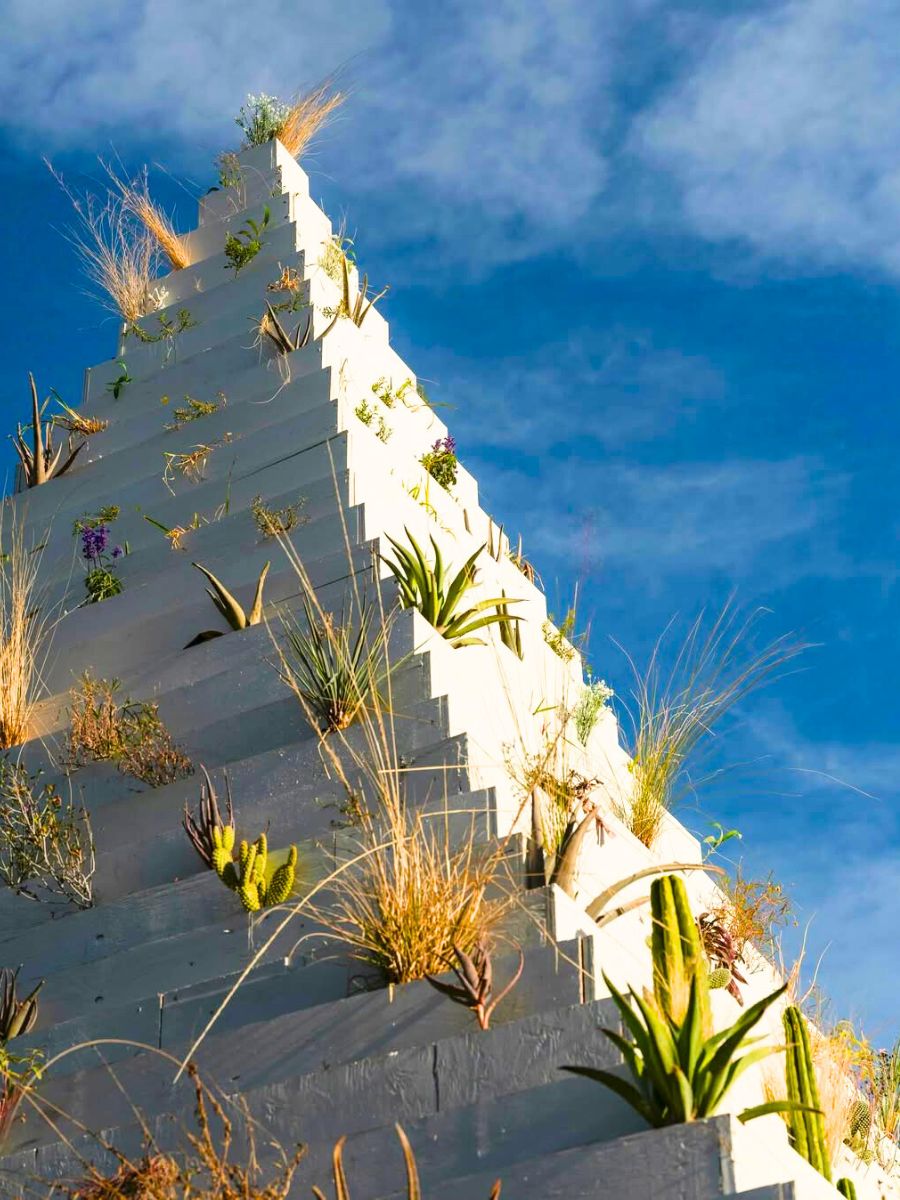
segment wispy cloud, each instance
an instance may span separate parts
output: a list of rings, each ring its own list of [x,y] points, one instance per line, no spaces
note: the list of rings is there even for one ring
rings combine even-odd
[[[900,273],[900,232],[896,218],[900,194],[900,85],[895,62],[900,16],[893,0],[792,0],[693,27],[699,48],[667,92],[636,120],[631,145],[650,167],[671,177],[684,219],[695,233],[710,240],[740,239],[757,251],[800,267],[863,265]]]

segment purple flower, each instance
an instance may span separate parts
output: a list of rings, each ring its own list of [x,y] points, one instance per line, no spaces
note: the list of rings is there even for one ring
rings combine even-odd
[[[112,558],[116,559],[124,555],[124,551],[120,545],[116,545],[112,551]]]
[[[108,545],[109,533],[108,527],[104,525],[99,525],[93,528],[87,527],[82,530],[82,551],[85,559],[97,561]]]
[[[456,443],[455,438],[451,435],[447,435],[445,438],[436,440],[432,448],[433,452],[438,453],[455,454],[456,450]]]

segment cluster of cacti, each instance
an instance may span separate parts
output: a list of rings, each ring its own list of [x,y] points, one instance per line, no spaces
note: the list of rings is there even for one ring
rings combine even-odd
[[[789,1136],[794,1149],[827,1179],[831,1179],[830,1161],[825,1134],[824,1116],[821,1109],[806,1021],[798,1008],[792,1005],[785,1009],[783,1020],[786,1042],[785,1052],[787,1093],[789,1101],[796,1106],[788,1115]]]
[[[270,879],[267,878],[268,852],[266,833],[261,833],[254,843],[248,843],[245,839],[240,842],[237,862],[233,860],[227,843],[234,844],[234,834],[224,829],[221,842],[214,853],[214,869],[226,885],[236,891],[246,912],[255,912],[264,907],[272,907],[285,902],[292,893],[295,878],[297,859],[297,846],[290,846],[287,861],[275,870]]]
[[[871,1130],[872,1120],[872,1115],[869,1103],[863,1099],[857,1099],[851,1107],[848,1120],[848,1131],[850,1139],[858,1139],[862,1141],[867,1141]]]
[[[705,1038],[712,1035],[708,969],[696,923],[692,914],[683,880],[674,875],[666,875],[652,882],[650,895],[652,922],[651,946],[653,969],[653,991],[657,1006],[667,1019],[680,1025],[684,1019],[693,992],[699,1009],[700,1026]]]
[[[62,446],[54,452],[52,435],[53,421],[42,422],[43,413],[50,398],[40,405],[34,375],[29,373],[32,398],[32,420],[30,426],[18,425],[13,443],[21,466],[25,487],[30,488],[41,485],[65,473],[72,465],[85,444],[81,441],[61,464]],[[26,432],[31,429],[31,446],[26,441]]]
[[[425,976],[431,985],[455,1002],[471,1009],[475,1014],[481,1029],[488,1030],[492,1013],[519,981],[524,967],[524,953],[519,949],[519,962],[510,980],[497,995],[493,996],[493,971],[490,951],[483,936],[478,941],[471,955],[463,951],[457,946],[452,947],[458,963],[447,963],[456,976],[460,986],[445,983],[430,976]]]
[[[5,967],[0,970],[0,1045],[5,1045],[9,1040],[29,1032],[36,1022],[38,1010],[38,995],[44,981],[40,981],[24,1000],[18,1000],[16,993],[17,972]]]

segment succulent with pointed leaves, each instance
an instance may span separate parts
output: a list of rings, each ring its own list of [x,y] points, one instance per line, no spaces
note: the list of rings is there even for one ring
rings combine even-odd
[[[258,331],[261,338],[267,338],[279,354],[285,355],[306,347],[312,338],[313,324],[312,312],[308,314],[305,325],[301,318],[293,335],[289,334],[271,303],[266,301],[266,311],[258,324]],[[324,332],[329,332],[334,322]]]
[[[409,1139],[400,1125],[395,1123],[395,1128],[402,1147],[406,1170],[406,1200],[422,1200],[422,1194],[416,1161]],[[344,1135],[334,1146],[332,1157],[332,1171],[335,1193],[335,1200],[351,1200],[343,1164],[343,1149],[347,1139]],[[501,1182],[499,1178],[494,1184],[489,1195],[489,1200],[500,1200],[501,1192]],[[312,1193],[316,1200],[327,1200],[325,1195],[318,1187],[313,1186]]]
[[[21,466],[26,488],[38,486],[63,475],[71,466],[86,443],[79,443],[64,461],[60,462],[63,451],[61,446],[54,452],[52,436],[53,420],[43,422],[43,415],[50,398],[40,404],[33,374],[29,373],[32,401],[32,420],[30,426],[17,425],[17,434],[12,439]],[[28,428],[32,431],[31,446],[25,441]]]
[[[453,948],[457,963],[447,962],[458,980],[458,985],[449,984],[426,975],[428,982],[440,992],[456,1002],[472,1010],[482,1030],[488,1030],[491,1016],[497,1007],[516,985],[521,977],[524,966],[524,953],[519,949],[519,962],[510,980],[497,995],[493,995],[493,972],[490,952],[484,937],[478,940],[471,956],[454,944]]]
[[[22,1000],[17,999],[16,988],[18,971],[3,967],[0,971],[0,1045],[4,1045],[10,1040],[18,1036],[26,1034],[35,1024],[38,1011],[38,994],[45,981],[40,980],[33,990]]]
[[[323,337],[329,333],[340,318],[350,318],[358,328],[362,325],[367,315],[374,306],[390,290],[388,285],[372,298],[368,300],[368,276],[364,274],[355,299],[351,304],[350,293],[350,281],[349,268],[346,256],[342,254],[341,271],[341,280],[342,292],[340,300],[334,311],[332,320],[323,333]]]
[[[720,970],[728,971],[728,982],[714,986],[726,987],[730,995],[743,1007],[744,1000],[738,984],[746,984],[747,980],[735,964],[743,961],[733,937],[722,923],[720,918],[708,912],[703,912],[696,921],[703,949],[713,969],[712,974],[717,975]]]
[[[206,568],[197,562],[191,564],[208,579],[212,586],[206,590],[217,609],[234,631],[240,631],[260,623],[263,609],[263,590],[266,577],[270,567],[270,562],[266,562],[258,578],[252,607],[248,613],[221,581]],[[202,633],[191,643],[219,635],[217,630]]]
[[[197,853],[207,867],[216,870],[220,876],[224,868],[231,860],[235,839],[235,824],[230,784],[226,773],[227,820],[223,820],[218,805],[216,790],[205,767],[201,764],[205,782],[201,786],[199,813],[196,817],[191,813],[188,802],[185,802],[182,824],[188,837]]]

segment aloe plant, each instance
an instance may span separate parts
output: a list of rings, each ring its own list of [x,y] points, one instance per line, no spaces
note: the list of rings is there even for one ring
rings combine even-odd
[[[604,979],[624,1025],[625,1035],[605,1027],[601,1031],[621,1052],[631,1081],[615,1073],[591,1067],[565,1066],[560,1069],[596,1081],[616,1093],[654,1128],[695,1121],[714,1115],[735,1081],[749,1068],[771,1054],[777,1047],[766,1046],[739,1053],[750,1044],[747,1036],[786,989],[784,985],[749,1008],[731,1027],[705,1038],[702,1030],[704,999],[708,984],[700,973],[691,975],[687,1005],[682,1019],[658,1008],[652,999],[641,997],[632,989],[624,996],[604,974]],[[793,1111],[797,1106],[788,1101],[778,1101],[741,1112],[741,1121],[777,1111]]]
[[[212,586],[206,590],[217,609],[234,631],[240,631],[260,623],[263,609],[263,590],[266,577],[270,567],[270,562],[266,562],[258,578],[252,607],[248,613],[221,581],[206,568],[197,562],[191,564],[206,577]],[[201,641],[210,636],[217,636],[216,630],[198,636]]]
[[[33,374],[29,372],[29,379],[32,397],[32,420],[30,426],[17,425],[17,434],[13,437],[13,444],[20,462],[26,488],[30,488],[41,485],[63,475],[71,466],[86,443],[82,441],[69,454],[65,460],[61,462],[63,450],[60,446],[54,453],[53,440],[53,420],[43,422],[43,414],[49,402],[50,396],[43,403],[39,402],[36,384]],[[31,429],[31,445],[26,444],[27,429]]]
[[[17,999],[16,988],[18,971],[3,967],[0,971],[0,1046],[4,1046],[11,1039],[28,1033],[37,1020],[38,1008],[38,994],[45,981],[41,980],[29,994],[22,1000]]]
[[[512,625],[521,619],[507,612],[507,606],[518,601],[505,596],[483,599],[471,607],[460,610],[459,606],[466,593],[475,583],[476,571],[475,564],[483,549],[483,545],[471,556],[453,578],[449,579],[440,550],[434,538],[430,538],[434,553],[434,566],[430,565],[410,531],[405,529],[411,550],[387,536],[396,554],[396,561],[383,557],[399,586],[402,608],[416,608],[433,627],[456,648],[471,645],[484,645],[483,639],[471,635],[490,625]]]
[[[493,991],[493,971],[490,951],[483,937],[478,940],[471,956],[454,944],[453,950],[457,961],[446,963],[452,969],[458,981],[457,985],[446,983],[427,974],[428,982],[443,995],[473,1011],[482,1031],[489,1028],[491,1016],[497,1007],[519,982],[524,968],[524,955],[520,948],[518,965],[508,983],[495,995]]]
[[[261,336],[268,338],[279,354],[289,354],[308,345],[312,336],[313,324],[312,313],[307,314],[305,326],[301,318],[292,336],[288,333],[271,303],[267,301],[265,314],[259,322],[258,329]],[[335,322],[332,322],[326,329],[322,337],[329,332]]]
[[[223,820],[220,812],[215,788],[205,766],[201,765],[205,781],[201,786],[201,792],[198,817],[193,815],[187,801],[185,802],[182,823],[188,837],[197,853],[206,866],[220,873],[227,861],[231,861],[231,852],[235,843],[235,826],[233,804],[229,781],[226,773],[227,819]]]

